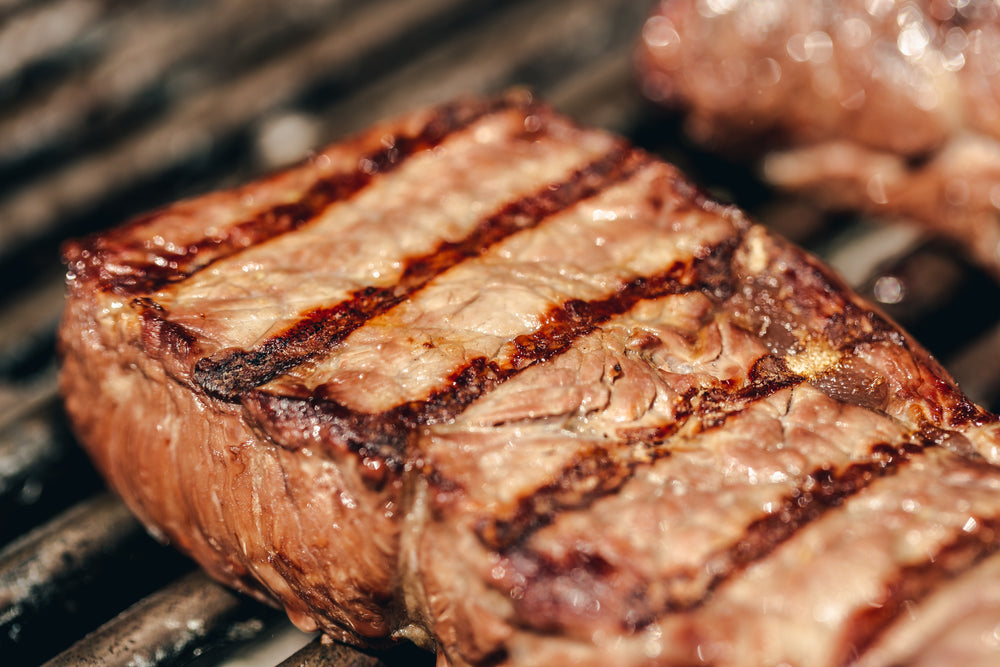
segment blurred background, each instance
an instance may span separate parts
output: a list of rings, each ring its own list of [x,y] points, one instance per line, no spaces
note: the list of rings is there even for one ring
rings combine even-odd
[[[642,99],[633,71],[633,55],[650,0],[203,0],[0,0],[0,364],[0,660],[3,664],[204,665],[339,665],[417,664],[434,660],[415,652],[376,656],[321,645],[296,631],[276,612],[229,593],[193,572],[190,563],[151,540],[102,485],[68,433],[56,391],[54,337],[62,302],[63,272],[58,249],[65,239],[97,231],[182,197],[229,186],[308,157],[310,151],[390,115],[466,93],[489,93],[523,85],[582,123],[609,129],[678,164],[712,194],[738,205],[831,263],[852,286],[884,308],[937,356],[975,400],[996,411],[1000,402],[1000,287],[953,248],[906,226],[886,225],[855,216],[827,215],[770,191],[743,165],[721,160],[686,142],[677,118]]]

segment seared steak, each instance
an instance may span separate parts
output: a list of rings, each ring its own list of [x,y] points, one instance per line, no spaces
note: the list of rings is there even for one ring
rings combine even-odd
[[[998,646],[985,631],[968,643],[968,627],[993,628],[1000,620],[994,592],[1000,542],[1000,430],[998,419],[969,402],[927,352],[807,254],[698,192],[676,169],[606,133],[577,127],[523,94],[491,100],[464,100],[402,117],[319,153],[309,163],[245,187],[184,202],[66,248],[69,297],[60,336],[66,406],[82,440],[111,484],[143,520],[225,583],[283,605],[297,625],[361,644],[408,638],[438,650],[442,663],[502,665],[589,664],[900,664],[935,654],[997,657]]]
[[[962,242],[980,263],[1000,278],[1000,37],[1000,7],[994,0],[920,0],[903,2],[860,0],[663,0],[645,26],[639,56],[645,92],[656,101],[684,110],[688,129],[695,138],[717,150],[759,159],[762,176],[776,186],[808,196],[827,206],[907,219]]]

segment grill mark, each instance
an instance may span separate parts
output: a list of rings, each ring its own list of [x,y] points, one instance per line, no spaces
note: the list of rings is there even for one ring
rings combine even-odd
[[[629,453],[625,456],[612,457],[606,449],[580,455],[574,463],[566,467],[556,479],[520,501],[511,518],[505,519],[493,518],[480,520],[476,529],[481,542],[488,548],[499,551],[509,550],[524,542],[535,531],[552,523],[559,512],[586,508],[602,497],[615,493],[629,480],[640,465],[648,465],[671,454],[664,442],[693,420],[697,420],[696,432],[722,427],[729,418],[736,416],[753,403],[766,398],[784,389],[806,382],[808,378],[789,372],[781,358],[768,354],[758,359],[750,370],[746,384],[734,390],[731,383],[723,382],[700,393],[690,392],[681,398],[684,403],[675,411],[675,422],[627,431],[621,443],[608,448],[620,446]],[[819,497],[826,498],[826,487],[833,483],[830,470],[817,470],[806,485],[824,484]],[[875,455],[892,458],[907,452],[908,445],[895,453],[882,447],[872,450]],[[947,436],[922,429],[924,442],[933,443]],[[598,468],[605,476],[595,482],[587,478],[588,472]],[[870,471],[858,468],[844,475],[869,475]],[[795,497],[799,504],[803,496],[799,492]],[[740,546],[739,551],[747,553],[747,546]],[[577,485],[588,486],[584,492]]]
[[[1000,550],[1000,542],[996,538],[1000,531],[1000,517],[973,517],[978,527],[970,532],[960,531],[954,539],[923,562],[902,567],[888,585],[885,599],[879,607],[871,606],[857,614],[847,622],[844,645],[845,653],[837,663],[846,666],[852,664],[875,644],[877,640],[905,610],[907,603],[919,603],[943,585],[970,570],[985,559]]]
[[[400,456],[420,426],[446,421],[457,416],[472,402],[531,365],[544,362],[567,350],[577,338],[590,332],[606,319],[631,307],[639,300],[692,289],[690,285],[685,286],[681,277],[688,267],[679,263],[663,274],[635,279],[613,296],[594,302],[570,301],[549,311],[537,332],[518,337],[514,342],[516,351],[509,364],[477,356],[454,372],[445,385],[423,400],[411,401],[380,413],[361,413],[353,411],[334,401],[314,396],[306,399],[278,396],[257,390],[246,394],[243,400],[278,430],[270,429],[279,443],[290,448],[300,447],[298,434],[285,431],[283,427],[305,423],[303,443],[318,440],[342,443],[349,449],[367,456],[380,456],[393,468],[402,464]]]
[[[703,603],[710,592],[750,564],[764,557],[808,524],[818,519],[830,510],[839,507],[846,500],[862,491],[877,479],[895,474],[916,455],[934,444],[923,440],[920,444],[912,441],[894,445],[885,443],[873,446],[870,460],[851,464],[838,476],[828,467],[820,468],[808,476],[805,481],[784,498],[778,511],[755,521],[749,525],[743,538],[727,550],[710,559],[710,568],[716,572],[703,597],[688,604],[697,606]]]
[[[615,493],[631,478],[637,468],[670,455],[670,450],[664,446],[666,440],[695,419],[697,432],[721,427],[730,418],[738,415],[751,404],[764,399],[782,390],[806,382],[807,378],[789,372],[781,358],[767,354],[758,359],[750,370],[746,384],[734,389],[731,383],[723,382],[700,393],[690,392],[681,398],[684,403],[675,411],[675,420],[668,424],[626,431],[622,441],[605,449],[582,454],[554,480],[531,495],[521,499],[511,518],[481,519],[475,530],[485,547],[498,551],[510,550],[523,543],[535,531],[552,523],[559,512],[586,508],[602,497]],[[815,483],[832,484],[830,470],[818,470],[811,477]],[[599,469],[606,477],[595,482],[587,478],[588,471]],[[940,433],[931,435],[929,431],[922,439],[931,445],[943,437]],[[872,449],[874,454],[891,458],[895,454],[884,447]],[[629,452],[624,456],[612,457],[608,450],[620,447]],[[908,445],[895,453],[896,457],[906,452]],[[578,484],[589,486],[584,492],[576,488]],[[869,474],[862,470],[850,474]],[[826,498],[825,491],[819,495]]]
[[[486,547],[500,552],[510,550],[525,542],[532,533],[552,523],[560,512],[587,508],[601,498],[616,493],[631,479],[640,466],[649,465],[671,454],[665,441],[693,420],[697,420],[697,431],[720,427],[729,417],[737,415],[750,404],[768,397],[783,389],[803,382],[805,378],[788,372],[780,358],[765,354],[752,366],[745,384],[736,389],[729,383],[722,383],[699,394],[693,391],[680,398],[684,402],[676,409],[674,421],[656,426],[629,430],[621,434],[622,440],[605,448],[582,453],[550,483],[521,499],[511,517],[480,519],[476,527],[477,536]]]
[[[267,430],[279,445],[293,450],[322,442],[354,452],[365,458],[376,458],[395,471],[401,470],[408,443],[417,436],[420,427],[453,419],[475,400],[529,367],[549,360],[569,349],[577,339],[593,331],[603,322],[632,308],[640,301],[699,290],[717,289],[719,271],[729,271],[729,259],[741,239],[731,236],[703,257],[683,262],[679,261],[661,273],[634,278],[610,296],[592,301],[570,300],[548,312],[536,332],[517,337],[513,342],[514,353],[507,362],[476,357],[455,370],[443,386],[422,400],[411,401],[379,413],[358,413],[330,399],[315,395],[307,398],[280,396],[260,390],[249,391],[241,397],[252,415],[267,426]]]
[[[476,522],[475,531],[481,543],[489,549],[499,552],[508,552],[536,531],[553,522],[559,512],[590,507],[598,498],[613,494],[625,485],[639,465],[648,464],[670,455],[670,450],[661,445],[663,438],[647,442],[641,435],[638,441],[624,441],[617,446],[606,448],[594,447],[578,454],[570,465],[566,466],[555,479],[519,501],[510,518],[481,518]]]
[[[508,204],[492,215],[484,219],[463,239],[453,242],[442,241],[435,249],[423,255],[409,259],[397,285],[381,287],[371,286],[355,291],[344,301],[332,307],[314,309],[283,332],[251,350],[227,350],[217,355],[199,360],[195,367],[195,380],[206,391],[218,397],[233,400],[337,344],[370,319],[386,312],[418,291],[437,275],[481,254],[491,246],[518,232],[536,227],[547,218],[628,178],[653,162],[652,157],[641,151],[618,145],[602,157],[577,170],[565,181],[553,186],[547,186]]]
[[[697,396],[697,401],[686,408],[688,414],[699,418],[698,430],[702,431],[720,427],[730,418],[739,414],[754,402],[770,396],[781,390],[805,382],[807,378],[790,371],[783,358],[770,354],[765,354],[756,360],[749,370],[746,383],[734,391],[730,382],[722,382]]]
[[[81,278],[95,277],[117,295],[130,296],[153,292],[169,284],[182,281],[217,261],[302,227],[331,205],[352,196],[370,184],[378,175],[392,172],[417,153],[437,146],[450,136],[489,115],[511,108],[522,108],[526,114],[539,106],[524,96],[508,95],[494,100],[482,101],[459,100],[438,107],[425,125],[413,135],[397,136],[384,140],[381,148],[359,158],[357,170],[329,175],[317,180],[294,202],[278,204],[228,228],[223,236],[203,238],[173,253],[162,248],[155,260],[127,265],[127,271],[109,271],[106,264],[115,264],[114,257],[122,252],[122,246],[114,243],[114,237],[101,237],[88,244],[69,244],[64,254],[75,258],[70,267]],[[153,213],[132,223],[129,228],[143,225],[159,217],[161,213]],[[147,257],[146,248],[133,243],[125,247]]]
[[[595,554],[573,550],[557,561],[523,546],[523,535],[517,543],[499,551],[501,558],[499,570],[505,575],[493,581],[493,585],[511,595],[520,618],[534,629],[557,630],[573,625],[573,617],[580,613],[580,600],[563,600],[562,590],[607,591],[607,601],[594,594],[601,607],[616,607],[622,629],[634,633],[666,614],[693,611],[707,602],[713,591],[751,564],[766,557],[800,530],[864,489],[877,479],[894,474],[931,443],[904,442],[896,445],[884,444],[873,446],[871,459],[849,465],[840,475],[827,468],[817,469],[783,499],[780,509],[748,525],[742,538],[710,557],[703,568],[714,573],[695,595],[684,592],[697,577],[697,572],[659,581],[669,592],[655,605],[645,593],[649,583],[642,575],[613,566]],[[573,586],[563,586],[564,577],[573,578]]]

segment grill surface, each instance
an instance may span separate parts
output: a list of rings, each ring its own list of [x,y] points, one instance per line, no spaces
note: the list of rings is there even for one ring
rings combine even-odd
[[[264,664],[275,664],[307,639],[290,635],[281,614],[228,592],[194,572],[190,563],[150,538],[103,487],[69,434],[55,390],[54,332],[62,302],[61,240],[101,229],[178,198],[233,184],[300,159],[312,148],[366,126],[378,118],[468,92],[496,92],[515,85],[531,87],[560,110],[584,123],[607,127],[678,164],[718,197],[733,201],[830,262],[862,293],[877,301],[942,360],[971,397],[995,412],[1000,403],[1000,288],[948,246],[904,227],[841,216],[825,216],[767,191],[746,169],[703,154],[680,138],[677,119],[640,101],[630,69],[631,52],[650,0],[557,0],[465,2],[461,0],[214,0],[203,2],[80,0],[0,0],[0,278],[5,286],[0,296],[0,627],[0,652],[6,664],[221,665],[232,652],[279,633],[285,637]],[[412,651],[375,656],[315,641],[283,662],[282,666],[433,664],[433,657]]]

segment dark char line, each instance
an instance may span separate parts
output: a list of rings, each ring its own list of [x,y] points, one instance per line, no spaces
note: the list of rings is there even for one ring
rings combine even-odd
[[[508,95],[489,100],[459,100],[437,107],[429,121],[414,135],[396,136],[384,141],[381,149],[359,158],[357,169],[323,177],[310,186],[297,201],[276,205],[226,229],[224,235],[204,238],[174,253],[161,250],[155,261],[131,265],[125,273],[108,272],[105,267],[105,255],[121,253],[117,234],[96,238],[90,246],[69,244],[66,254],[86,258],[84,262],[74,262],[74,269],[79,276],[94,272],[99,280],[121,296],[132,296],[151,293],[169,284],[182,281],[217,261],[297,229],[314,219],[326,208],[359,192],[378,176],[395,170],[417,153],[437,146],[450,136],[489,115],[511,108],[522,108],[527,115],[535,105],[528,96]],[[147,224],[162,214],[154,213],[132,222],[126,229]],[[147,256],[145,248],[132,248],[141,256]]]
[[[294,449],[325,443],[357,452],[363,457],[377,459],[390,469],[398,469],[403,464],[408,443],[423,425],[443,422],[455,418],[472,402],[529,367],[547,361],[568,350],[574,342],[614,316],[626,312],[642,300],[706,289],[717,290],[714,278],[720,270],[728,271],[729,260],[740,239],[729,238],[704,257],[676,263],[661,273],[633,278],[610,296],[592,301],[572,300],[550,310],[538,330],[513,340],[514,353],[508,361],[477,357],[456,370],[443,386],[424,399],[408,402],[381,413],[357,413],[332,400],[315,395],[308,398],[280,396],[259,390],[246,393],[241,398],[255,416],[270,425],[269,431],[280,445]]]
[[[492,215],[484,219],[463,239],[453,242],[442,242],[431,252],[408,260],[401,278],[394,286],[362,288],[335,306],[316,309],[302,316],[294,325],[250,350],[227,350],[222,355],[200,359],[195,368],[195,381],[208,392],[218,397],[233,400],[337,344],[370,319],[386,312],[418,291],[437,275],[467,260],[477,257],[490,247],[515,233],[536,227],[546,219],[630,177],[654,161],[648,154],[620,145],[595,161],[577,170],[565,181],[552,186],[546,185],[534,193],[509,203]]]
[[[807,380],[788,370],[782,359],[768,353],[756,361],[750,370],[745,384],[735,387],[720,383],[699,392],[692,391],[681,397],[672,422],[628,431],[619,442],[610,443],[607,447],[580,455],[551,482],[531,495],[521,499],[510,518],[488,517],[477,524],[477,535],[485,547],[501,552],[518,548],[532,533],[553,522],[560,511],[585,509],[601,497],[615,493],[629,480],[640,466],[647,466],[671,454],[667,440],[693,419],[697,420],[697,429],[701,431],[720,427],[729,418],[739,413],[752,403]],[[611,450],[617,448],[627,450],[625,455],[611,456]]]
[[[908,604],[919,603],[948,582],[969,571],[984,560],[1000,550],[1000,540],[995,539],[1000,532],[1000,517],[974,517],[978,528],[970,532],[960,530],[951,541],[922,562],[900,568],[893,580],[886,583],[887,595],[879,607],[872,606],[856,614],[848,623],[848,630],[845,634],[845,653],[837,663],[846,666],[856,663],[857,659],[874,645],[878,639],[900,615],[906,613]]]
[[[742,537],[710,557],[704,567],[713,573],[699,593],[685,592],[698,573],[677,576],[663,583],[668,591],[663,599],[652,601],[646,594],[647,582],[635,574],[619,570],[595,554],[572,552],[565,555],[566,562],[556,562],[524,545],[529,532],[513,535],[514,541],[500,548],[508,575],[493,583],[497,588],[511,595],[518,613],[529,625],[551,631],[558,630],[577,613],[578,602],[568,599],[560,580],[571,572],[576,585],[569,590],[615,591],[613,595],[627,601],[618,611],[622,628],[634,633],[668,614],[694,611],[706,603],[714,590],[753,563],[766,557],[800,530],[864,489],[877,479],[894,474],[932,442],[905,442],[897,445],[884,444],[873,447],[870,460],[852,464],[838,474],[825,467],[814,471],[784,498],[776,511],[749,524]],[[617,591],[613,580],[629,581],[634,590]],[[480,533],[480,537],[496,538],[496,533]],[[531,526],[532,530],[552,521],[548,520]],[[604,495],[608,490],[602,487],[596,495]],[[616,482],[628,475],[618,474]]]

